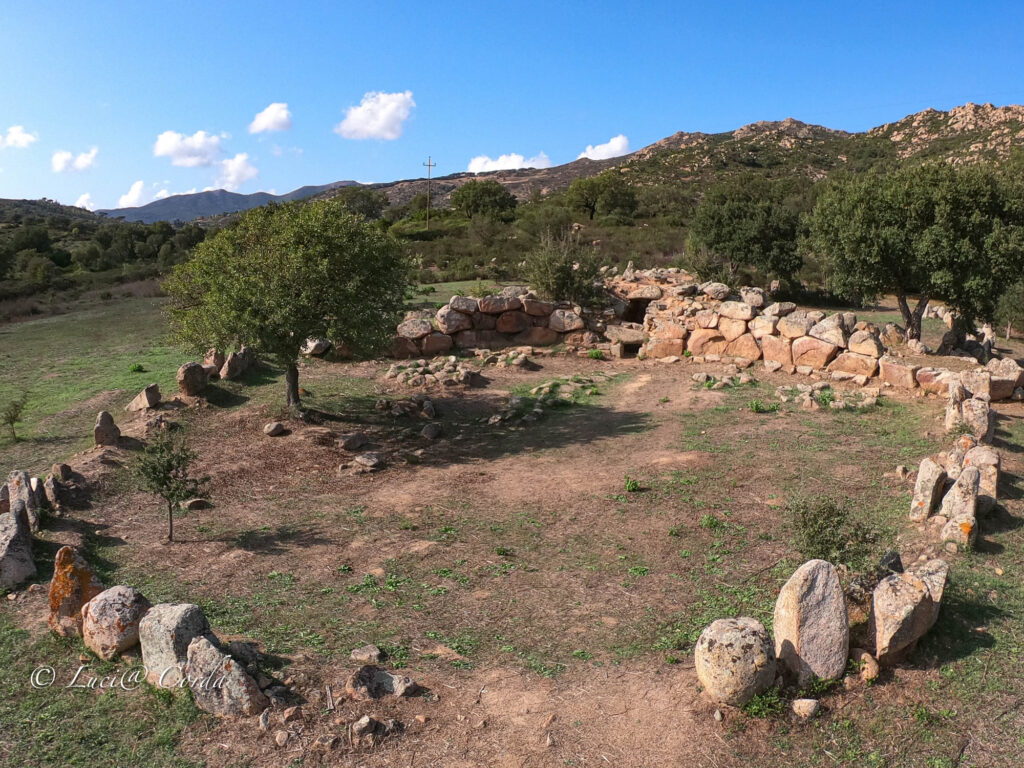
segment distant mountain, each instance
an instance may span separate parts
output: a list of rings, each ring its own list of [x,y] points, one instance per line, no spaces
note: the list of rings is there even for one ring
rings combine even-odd
[[[186,221],[222,214],[244,211],[273,202],[286,202],[307,198],[345,186],[357,185],[356,181],[340,181],[325,185],[304,186],[286,194],[278,195],[262,192],[245,195],[221,190],[171,196],[139,207],[97,210],[97,214],[150,224],[159,221]]]

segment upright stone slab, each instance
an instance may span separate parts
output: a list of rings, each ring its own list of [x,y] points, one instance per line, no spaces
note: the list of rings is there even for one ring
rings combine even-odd
[[[188,396],[196,396],[200,394],[206,386],[208,382],[208,375],[206,370],[203,365],[197,362],[189,362],[184,364],[178,369],[176,376],[180,392]]]
[[[30,531],[38,531],[40,526],[40,507],[37,494],[33,491],[30,477],[25,471],[15,470],[10,474],[7,484],[9,499],[9,509],[11,513],[24,512]]]
[[[189,644],[197,637],[205,636],[214,639],[208,622],[201,608],[192,604],[160,604],[151,608],[140,621],[139,632],[143,662],[147,671],[147,682],[162,687],[176,686],[181,678],[181,667],[186,663]]]
[[[849,627],[844,592],[836,569],[828,562],[816,559],[803,564],[782,587],[774,609],[775,655],[785,671],[802,687],[815,678],[826,680],[840,678],[846,666],[848,649]]]
[[[941,540],[954,542],[968,548],[972,547],[977,535],[977,503],[980,480],[980,470],[972,466],[963,469],[952,488],[946,494],[943,500],[940,512],[948,521],[941,531]]]
[[[893,574],[881,580],[873,592],[870,628],[875,640],[876,657],[881,665],[891,665],[902,658],[932,626],[937,618],[948,567],[944,561],[934,560],[900,574]]]
[[[259,714],[271,703],[260,690],[257,684],[240,663],[218,649],[207,637],[199,636],[191,640],[187,648],[185,670],[196,705],[204,711],[223,717],[241,717]]]
[[[966,451],[963,461],[963,467],[973,466],[978,468],[980,475],[978,501],[979,511],[987,511],[994,507],[998,497],[998,487],[1001,465],[999,453],[994,449],[988,446],[976,446]]]
[[[10,590],[36,575],[37,571],[32,555],[32,535],[25,510],[21,509],[16,512],[11,511],[0,515],[0,589]]]
[[[922,521],[931,515],[939,502],[946,477],[946,473],[941,466],[930,458],[925,458],[919,466],[909,518],[913,521]]]
[[[989,402],[976,398],[971,398],[963,401],[961,405],[962,421],[974,436],[982,443],[991,443],[993,439],[995,423]]]
[[[120,430],[116,425],[112,416],[109,412],[103,411],[98,413],[94,428],[94,442],[96,446],[117,446],[120,438]]]
[[[81,610],[83,606],[103,591],[103,587],[97,576],[78,552],[70,546],[64,546],[57,552],[54,565],[54,573],[49,586],[49,627],[57,634],[64,637],[76,637],[82,635],[82,621]]]

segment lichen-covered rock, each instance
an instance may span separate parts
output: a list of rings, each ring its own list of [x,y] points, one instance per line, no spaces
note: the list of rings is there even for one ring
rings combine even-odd
[[[949,566],[942,560],[932,560],[919,567],[911,569],[901,574],[892,574],[881,580],[873,592],[870,628],[875,640],[875,656],[881,665],[890,665],[902,658],[931,627],[937,618]]]
[[[977,535],[977,506],[980,481],[980,470],[972,465],[963,469],[953,486],[946,494],[943,499],[940,512],[948,521],[943,528],[941,534],[942,541],[954,542],[967,548],[972,547]]]
[[[139,622],[139,633],[143,662],[146,668],[148,683],[162,687],[175,686],[182,678],[182,665],[186,664],[188,648],[193,639],[203,636],[215,641],[205,615],[199,605],[187,604],[159,604],[151,608]]]
[[[159,406],[161,399],[159,387],[155,382],[144,388],[126,407],[125,410],[130,412],[146,410],[155,408]]]
[[[789,315],[796,311],[796,305],[791,302],[774,302],[768,306],[763,310],[763,314],[767,316],[773,316],[780,318]]]
[[[748,321],[752,320],[755,316],[756,312],[753,306],[745,302],[725,301],[718,306],[718,312],[721,317],[727,318],[735,320]]]
[[[78,552],[70,546],[64,546],[57,552],[54,565],[54,573],[49,586],[49,627],[57,634],[64,637],[82,636],[82,606],[104,590],[97,576]]]
[[[838,573],[831,563],[819,559],[806,562],[795,572],[781,589],[774,611],[775,655],[780,663],[802,688],[813,679],[829,680],[840,677],[845,669],[847,658],[849,629],[845,597]]]
[[[925,458],[920,464],[915,484],[915,488],[909,518],[913,521],[922,521],[931,515],[939,501],[946,478],[946,473],[938,463],[929,458]]]
[[[741,287],[739,290],[742,301],[757,309],[764,307],[767,301],[767,298],[764,290],[756,287]]]
[[[695,648],[695,663],[697,675],[707,694],[715,703],[740,706],[768,688],[774,682],[776,671],[776,659],[771,638],[761,623],[751,618],[731,618],[715,620],[701,633]]]
[[[777,328],[780,336],[790,339],[796,339],[807,335],[811,328],[815,325],[815,321],[809,317],[803,312],[794,312],[790,314],[782,317],[778,321]]]
[[[22,509],[0,514],[0,589],[10,590],[36,575],[37,571],[32,555],[32,536],[26,512]]]
[[[269,706],[270,701],[260,690],[255,680],[248,674],[240,663],[221,651],[206,636],[196,636],[188,645],[184,670],[196,705],[204,711],[223,717],[244,717],[258,714]]]
[[[701,290],[705,295],[714,300],[723,301],[728,298],[730,291],[728,286],[719,282],[711,282],[701,286]]]
[[[433,331],[433,327],[429,320],[419,317],[412,317],[402,322],[397,328],[397,333],[405,338],[414,339],[420,339]]]
[[[973,397],[963,401],[960,406],[962,422],[973,435],[982,443],[991,443],[994,437],[995,423],[989,402]]]
[[[479,311],[486,314],[500,314],[505,312],[518,310],[522,308],[522,302],[518,297],[502,295],[485,297],[478,300]]]
[[[979,510],[984,511],[991,509],[995,504],[998,498],[998,487],[1001,465],[1000,456],[996,450],[987,446],[976,446],[966,451],[962,463],[963,467],[974,466],[979,470],[980,476],[978,498]]]
[[[109,660],[139,643],[139,623],[151,607],[149,601],[138,591],[128,586],[119,585],[101,592],[83,605],[81,610],[83,639],[86,646],[103,659]]]
[[[451,298],[449,302],[450,308],[456,311],[471,315],[479,311],[479,301],[471,297],[456,295]]]

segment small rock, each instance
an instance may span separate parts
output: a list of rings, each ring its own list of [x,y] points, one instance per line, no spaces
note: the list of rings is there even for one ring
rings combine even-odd
[[[812,718],[820,711],[820,701],[813,699],[795,699],[792,703],[792,711],[797,717],[803,720],[807,720]]]
[[[264,434],[271,437],[281,436],[285,431],[284,425],[280,422],[272,422],[265,425],[263,429]]]
[[[373,644],[369,644],[355,649],[350,653],[350,660],[364,664],[377,664],[381,662],[383,655],[379,647]]]
[[[278,730],[274,736],[275,741],[278,747],[284,747],[289,739],[289,735],[287,731],[282,730]]]
[[[282,713],[282,722],[286,723],[304,719],[303,718],[303,712],[300,706],[293,706],[285,709]]]
[[[346,690],[351,697],[359,701],[382,698],[387,695],[402,697],[409,696],[417,690],[418,686],[414,681],[407,677],[393,674],[374,665],[365,665],[352,675],[346,683]]]

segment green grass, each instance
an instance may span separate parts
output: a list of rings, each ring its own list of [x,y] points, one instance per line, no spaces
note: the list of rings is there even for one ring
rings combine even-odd
[[[40,472],[51,463],[91,444],[92,428],[98,410],[110,410],[118,420],[124,407],[137,392],[156,381],[164,394],[176,391],[176,369],[189,358],[165,342],[165,326],[160,299],[127,299],[67,314],[0,326],[0,405],[27,392],[28,400],[23,420],[18,429],[19,441],[13,444],[6,434],[0,436],[0,446],[9,466]],[[144,372],[133,371],[132,366],[143,366]]]
[[[162,767],[187,768],[200,765],[175,754],[183,731],[202,717],[188,693],[160,690],[144,685],[136,690],[108,690],[101,693],[65,688],[81,663],[78,656],[84,648],[79,641],[63,640],[49,634],[33,641],[28,632],[18,629],[7,614],[0,611],[0,687],[5,693],[0,699],[0,721],[3,725],[2,758],[7,765],[83,767],[143,765]],[[36,689],[29,683],[33,670],[42,665],[51,666],[58,676],[53,686]],[[89,663],[89,670],[97,676],[129,672],[129,664],[94,661]]]

